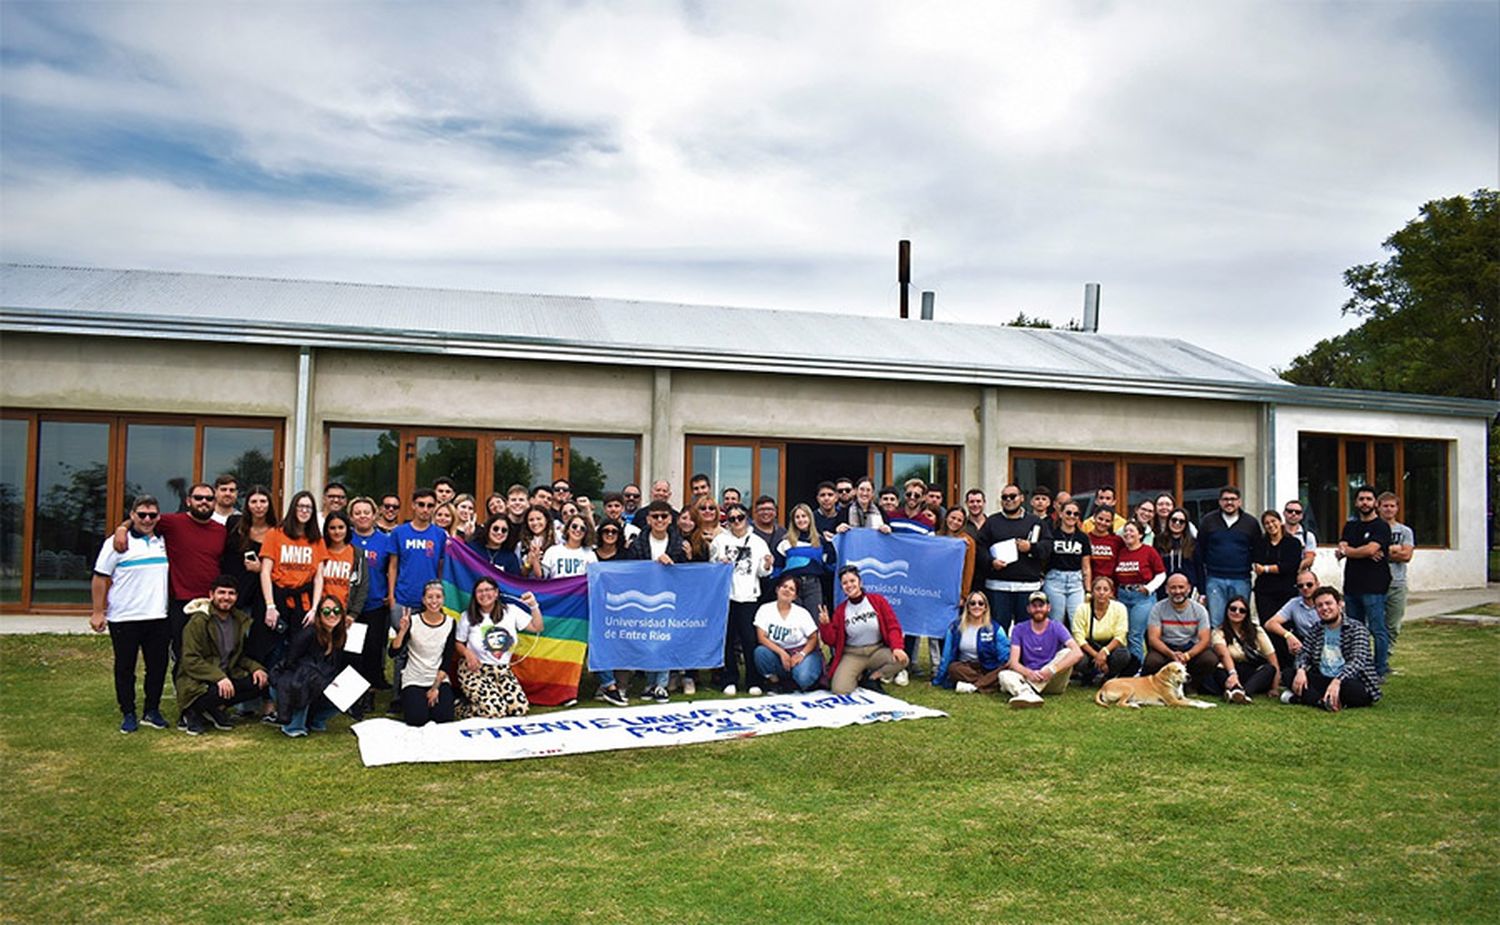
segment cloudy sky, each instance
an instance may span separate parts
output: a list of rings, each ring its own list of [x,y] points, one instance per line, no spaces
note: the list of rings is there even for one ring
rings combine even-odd
[[[1084,281],[1103,283],[1102,332],[1175,335],[1265,369],[1350,326],[1340,314],[1343,268],[1382,257],[1380,243],[1430,199],[1497,185],[1500,168],[1500,2],[1109,2],[317,3],[4,3],[0,6],[0,257],[10,260],[620,297],[894,315],[896,240],[913,239],[915,289],[935,289],[940,320],[995,323],[1023,311],[1061,322],[1080,314]]]

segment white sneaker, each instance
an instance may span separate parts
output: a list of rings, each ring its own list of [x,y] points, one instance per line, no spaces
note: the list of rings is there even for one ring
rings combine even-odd
[[[976,693],[978,689],[974,684],[963,681],[957,681],[955,684],[955,690],[957,693],[964,694]]]
[[[1279,700],[1283,704],[1292,704],[1294,697],[1293,692],[1289,689],[1288,689],[1281,692]]]
[[[747,691],[748,696],[755,697],[760,697],[764,693],[761,687],[757,686],[750,686]]]
[[[724,685],[722,692],[725,696],[732,697],[737,696],[738,691],[736,685],[732,684]]]
[[[904,669],[895,676],[894,680],[895,686],[902,687],[908,686],[909,682],[909,678],[908,671]]]
[[[686,696],[696,696],[696,682],[692,677],[684,675],[681,680],[681,691]]]
[[[1044,705],[1044,700],[1040,695],[1029,689],[1024,689],[1022,692],[1011,698],[1009,702],[1010,707],[1014,709],[1019,709],[1040,707]]]

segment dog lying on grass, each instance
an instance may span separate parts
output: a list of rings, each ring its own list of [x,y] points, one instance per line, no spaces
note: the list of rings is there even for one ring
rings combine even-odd
[[[1116,706],[1137,708],[1148,705],[1202,708],[1212,708],[1217,704],[1190,699],[1184,695],[1184,686],[1188,677],[1186,668],[1181,662],[1172,661],[1151,676],[1112,679],[1104,684],[1096,694],[1095,701],[1100,706]]]

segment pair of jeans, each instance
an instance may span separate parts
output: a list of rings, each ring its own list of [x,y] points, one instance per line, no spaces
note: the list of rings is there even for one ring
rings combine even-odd
[[[656,687],[667,688],[669,672],[664,670],[661,671],[641,671],[645,679],[645,689],[649,690]],[[593,673],[601,689],[606,689],[611,686],[617,686],[623,691],[625,686],[619,682],[617,672],[612,671],[597,671]]]
[[[325,731],[328,720],[338,712],[337,708],[324,697],[319,696],[315,707],[311,709],[306,705],[296,709],[284,727],[285,732]]]
[[[921,640],[925,637],[907,634],[903,638],[903,648],[907,655],[909,663],[908,668],[913,677],[918,674],[917,658]],[[931,673],[935,675],[942,658],[943,640],[927,636],[928,650]]]
[[[1081,570],[1075,571],[1052,570],[1047,572],[1044,578],[1044,590],[1048,596],[1052,618],[1060,622],[1071,631],[1071,620],[1078,609],[1084,602],[1085,592]]]
[[[1117,599],[1127,610],[1129,618],[1127,641],[1127,647],[1131,655],[1139,662],[1143,662],[1145,657],[1145,636],[1151,610],[1157,601],[1150,592],[1130,590],[1122,587],[1117,594]]]
[[[114,677],[117,702],[122,713],[136,713],[135,686],[135,669],[138,653],[143,656],[145,668],[144,687],[144,704],[146,712],[159,710],[164,689],[169,655],[169,632],[168,619],[109,622],[107,626],[114,655]]]
[[[1387,591],[1385,607],[1386,622],[1390,645],[1393,647],[1397,641],[1404,618],[1407,602],[1407,586],[1392,584]]]
[[[1251,598],[1251,583],[1249,578],[1223,578],[1207,576],[1205,580],[1205,587],[1211,629],[1216,629],[1223,624],[1228,602],[1232,597],[1241,596],[1248,602]]]
[[[1348,594],[1345,599],[1345,611],[1347,616],[1364,624],[1369,631],[1374,643],[1375,667],[1378,674],[1383,677],[1388,673],[1388,662],[1390,643],[1390,638],[1386,621],[1386,593],[1374,593],[1372,594]]]
[[[807,691],[817,685],[821,677],[823,668],[823,658],[820,650],[815,650],[791,669],[789,678],[778,653],[765,646],[758,646],[754,651],[754,662],[761,675],[768,677],[775,675],[783,683],[790,680],[799,691]]]
[[[993,620],[1009,634],[1013,625],[1017,623],[1023,623],[1030,619],[1027,609],[1029,596],[1034,592],[1030,590],[1015,591],[997,590],[986,588],[986,595],[989,599]]]

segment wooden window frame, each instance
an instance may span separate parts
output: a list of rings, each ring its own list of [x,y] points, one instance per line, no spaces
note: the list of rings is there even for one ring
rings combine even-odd
[[[129,425],[194,426],[194,445],[191,477],[194,482],[211,481],[218,473],[203,473],[204,428],[211,427],[269,430],[272,434],[273,502],[279,509],[284,482],[286,419],[277,417],[92,411],[57,411],[49,409],[6,409],[0,410],[0,418],[27,421],[27,452],[24,479],[20,601],[0,604],[0,614],[39,613],[65,615],[89,612],[89,605],[71,604],[34,604],[32,600],[35,549],[36,485],[41,423],[92,423],[108,425],[106,457],[107,477],[105,500],[107,518],[123,512],[128,499],[123,496]]]
[[[1337,440],[1337,461],[1338,507],[1335,524],[1341,526],[1350,518],[1350,489],[1348,485],[1348,443],[1353,442],[1365,443],[1364,473],[1368,476],[1375,471],[1375,448],[1378,443],[1394,444],[1394,484],[1390,486],[1370,485],[1379,493],[1388,490],[1397,495],[1399,508],[1403,513],[1407,510],[1404,475],[1406,471],[1405,451],[1407,442],[1431,442],[1444,446],[1446,480],[1443,494],[1440,520],[1445,524],[1448,542],[1442,545],[1418,543],[1416,549],[1445,550],[1453,548],[1453,525],[1451,521],[1451,480],[1453,468],[1453,440],[1436,437],[1410,437],[1335,433],[1322,431],[1297,431],[1298,442],[1303,437],[1317,437]]]
[[[1007,462],[1007,483],[1014,483],[1017,458],[1056,460],[1064,464],[1070,493],[1073,480],[1073,466],[1075,461],[1113,463],[1115,475],[1112,484],[1115,488],[1117,513],[1124,504],[1128,503],[1128,468],[1131,463],[1155,465],[1174,464],[1174,481],[1173,494],[1180,505],[1184,490],[1184,467],[1189,466],[1222,466],[1228,468],[1228,485],[1239,485],[1239,461],[1233,458],[1161,454],[1121,453],[1101,453],[1096,451],[1044,449],[1010,448]],[[1052,486],[1054,491],[1061,490],[1064,486]],[[1028,491],[1035,486],[1024,486]]]

